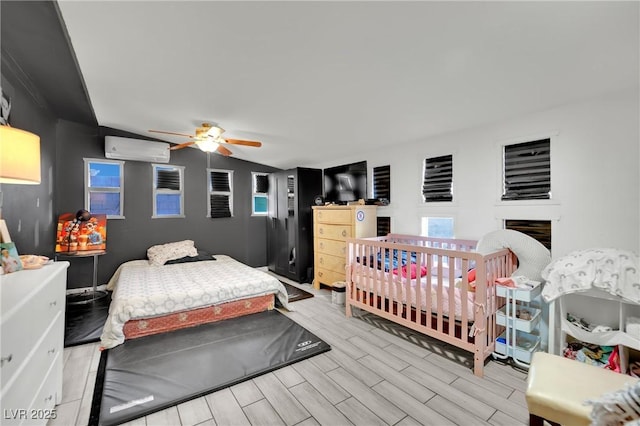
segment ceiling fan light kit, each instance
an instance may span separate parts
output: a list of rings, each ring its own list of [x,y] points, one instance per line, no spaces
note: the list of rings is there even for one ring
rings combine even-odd
[[[218,126],[203,122],[202,126],[195,129],[195,135],[186,134],[174,132],[155,130],[149,130],[149,132],[188,137],[193,140],[172,146],[169,150],[177,150],[196,144],[203,152],[217,152],[222,155],[227,156],[233,155],[231,151],[223,145],[228,144],[255,147],[261,147],[261,142],[236,139],[226,139],[221,136],[226,130]]]

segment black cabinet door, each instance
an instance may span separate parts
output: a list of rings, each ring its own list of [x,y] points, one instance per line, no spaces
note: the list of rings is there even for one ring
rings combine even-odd
[[[270,174],[269,180],[268,253],[268,264],[269,270],[299,282],[313,278],[307,276],[307,270],[313,263],[313,250],[311,208],[315,196],[322,193],[322,172],[318,169],[297,168]]]

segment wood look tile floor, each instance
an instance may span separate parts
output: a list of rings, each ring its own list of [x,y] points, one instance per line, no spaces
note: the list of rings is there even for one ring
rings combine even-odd
[[[253,379],[127,423],[127,425],[153,426],[230,425],[398,425],[527,425],[528,417],[524,393],[526,372],[492,360],[486,364],[484,379],[473,375],[471,354],[416,333],[370,314],[360,313],[348,320],[344,314],[344,308],[331,304],[331,293],[329,289],[314,290],[311,285],[292,282],[282,277],[278,278],[315,294],[315,297],[293,303],[294,312],[285,312],[289,317],[317,335],[333,347],[330,351]],[[98,342],[64,349],[64,375],[62,403],[57,406],[57,418],[49,422],[49,426],[87,425],[99,359]]]

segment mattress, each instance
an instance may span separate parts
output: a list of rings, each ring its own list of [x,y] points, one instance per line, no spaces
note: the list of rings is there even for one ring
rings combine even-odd
[[[145,260],[128,261],[120,266],[106,287],[113,291],[111,305],[101,338],[102,348],[110,348],[125,342],[124,325],[129,320],[154,318],[177,312],[185,312],[204,307],[271,294],[275,295],[283,306],[288,309],[287,293],[283,284],[276,278],[224,255],[215,255],[216,260],[157,266],[151,265]]]

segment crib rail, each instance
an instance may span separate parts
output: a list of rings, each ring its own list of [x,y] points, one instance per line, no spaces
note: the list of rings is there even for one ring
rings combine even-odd
[[[496,326],[495,315],[497,304],[494,282],[496,278],[509,276],[515,268],[510,252],[506,249],[486,255],[475,252],[476,241],[424,237],[396,234],[390,234],[383,237],[348,239],[347,267],[346,312],[349,317],[353,306],[357,307],[437,339],[474,353],[474,373],[481,376],[484,360],[493,352],[498,331]],[[475,270],[475,289],[470,283],[469,272]]]

